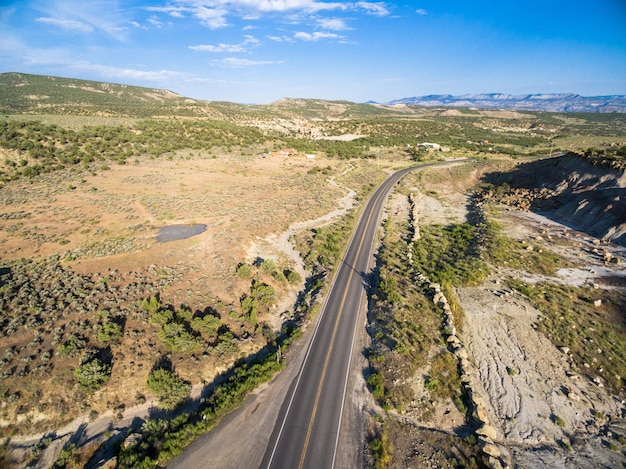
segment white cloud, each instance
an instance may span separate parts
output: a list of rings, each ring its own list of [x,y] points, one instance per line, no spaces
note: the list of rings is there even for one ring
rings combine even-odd
[[[416,12],[418,15],[427,15],[428,13],[428,11],[424,9],[420,9],[416,10]]]
[[[161,28],[163,27],[163,23],[161,21],[160,22],[156,16],[153,16],[146,20],[154,26],[160,29]]]
[[[45,17],[41,17],[36,19],[37,22],[48,24],[58,27],[78,32],[93,32],[94,28],[89,24],[84,23],[79,21],[71,20],[67,20],[55,18]]]
[[[294,38],[299,39],[305,41],[311,41],[315,42],[324,39],[339,39],[344,38],[338,34],[332,33],[318,32],[310,33],[302,32],[298,32],[294,34]]]
[[[317,22],[319,27],[323,29],[339,31],[349,30],[352,29],[348,27],[342,19],[332,18],[334,19],[319,19]]]
[[[390,13],[385,2],[327,2],[316,0],[172,0],[164,7],[146,7],[145,10],[163,13],[178,17],[188,14],[196,18],[204,25],[212,29],[223,28],[230,25],[227,18],[233,16],[249,20],[259,20],[264,14],[279,13],[288,13],[300,16],[327,11],[361,11],[367,14],[379,16],[385,16]],[[335,20],[335,28],[329,27],[325,29],[339,30],[341,20]],[[347,29],[344,23],[342,29]]]
[[[102,78],[125,79],[144,81],[162,81],[175,78],[178,79],[190,78],[191,74],[163,69],[158,71],[152,70],[143,70],[127,68],[123,68],[86,62],[66,63],[67,67],[77,70],[97,72]]]
[[[225,27],[229,25],[226,19],[227,10],[220,8],[208,8],[201,6],[194,10],[194,16],[199,19],[202,24],[212,29],[217,29]]]
[[[268,39],[275,42],[294,42],[292,38],[287,36],[267,36],[267,40]]]
[[[93,0],[81,2],[74,0],[49,0],[34,3],[34,8],[42,14],[36,21],[53,25],[62,28],[78,32],[102,32],[120,41],[125,41],[128,31],[125,27],[131,19],[127,10],[120,7],[119,3],[105,0]]]
[[[245,51],[244,47],[240,44],[226,44],[220,43],[216,45],[205,45],[189,46],[189,49],[202,52],[215,52],[220,53],[225,52],[234,53],[243,52]]]
[[[245,39],[242,43],[238,44],[228,44],[220,43],[216,45],[203,45],[189,46],[190,49],[202,52],[208,52],[223,53],[221,52],[236,53],[247,52],[252,48],[257,46],[261,43],[258,39],[250,35],[246,35]]]
[[[381,2],[371,3],[373,2],[357,2],[355,5],[360,9],[365,11],[370,14],[378,16],[386,16],[390,13],[385,3]]]
[[[223,66],[234,68],[240,68],[252,66],[268,65],[277,64],[281,64],[285,61],[270,61],[252,60],[233,57],[218,60],[214,60],[210,63]]]

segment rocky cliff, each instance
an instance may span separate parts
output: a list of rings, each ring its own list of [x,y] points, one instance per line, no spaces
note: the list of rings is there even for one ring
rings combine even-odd
[[[520,164],[514,170],[507,172],[490,173],[484,176],[484,180],[494,185],[494,189],[487,191],[483,196],[496,198],[501,202],[541,213],[562,223],[606,241],[626,245],[626,175],[623,168],[617,168],[601,160],[587,158],[572,152],[562,156]]]

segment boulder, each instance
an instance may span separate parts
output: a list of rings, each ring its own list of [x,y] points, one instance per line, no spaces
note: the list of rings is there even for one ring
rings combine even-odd
[[[473,414],[474,419],[479,422],[483,423],[488,424],[490,423],[488,415],[486,410],[486,406],[482,398],[478,396],[472,396],[473,400],[474,409]]]
[[[501,453],[498,447],[494,444],[484,444],[481,449],[483,453],[484,453],[494,458],[499,458],[501,454]]]
[[[484,424],[474,432],[478,435],[486,437],[492,440],[497,440],[497,432],[494,427],[491,426],[486,424]]]
[[[501,461],[497,458],[492,456],[490,456],[488,460],[489,466],[493,469],[503,469],[506,467],[504,466],[503,466]]]
[[[132,432],[134,433],[130,433],[124,440],[123,443],[123,447],[127,449],[136,446],[142,439],[142,435],[139,433]]]

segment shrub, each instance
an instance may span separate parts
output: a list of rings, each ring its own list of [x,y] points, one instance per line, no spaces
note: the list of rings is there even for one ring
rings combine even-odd
[[[266,259],[261,262],[261,263],[259,267],[264,271],[270,274],[271,274],[277,270],[277,267],[275,262],[271,259]]]
[[[300,274],[294,271],[288,271],[287,275],[286,276],[288,283],[292,285],[296,285],[300,283],[302,280],[302,278]]]
[[[72,468],[78,468],[79,460],[79,456],[77,452],[77,447],[75,443],[70,443],[62,449],[57,459],[51,469]]]
[[[174,317],[173,312],[168,309],[157,309],[150,317],[150,321],[154,324],[164,325],[173,321]]]
[[[159,338],[162,340],[163,344],[168,350],[188,354],[192,354],[200,349],[202,345],[201,339],[188,331],[183,323],[170,322],[163,325],[162,329],[158,333]]]
[[[369,446],[375,461],[375,469],[383,469],[390,466],[392,458],[391,452],[392,450],[392,446],[388,439],[386,431],[383,429],[379,437],[375,437],[370,441]]]
[[[75,369],[74,375],[77,380],[80,387],[85,391],[92,392],[98,389],[110,378],[111,372],[111,365],[102,362],[99,358],[94,358],[89,361],[85,362]]]
[[[161,304],[159,300],[155,296],[151,296],[148,300],[144,300],[141,304],[141,309],[145,311],[154,312],[156,312],[161,306]]]
[[[104,343],[119,340],[122,336],[122,331],[120,325],[116,323],[111,321],[107,321],[101,325],[98,329],[97,336],[97,340]]]
[[[372,392],[375,399],[379,400],[384,398],[385,394],[384,381],[383,375],[379,373],[372,373],[367,380],[367,384],[372,388]]]
[[[189,396],[191,389],[191,384],[178,376],[175,372],[168,369],[160,368],[151,372],[148,377],[146,385],[149,391],[159,399],[159,403],[162,408],[166,410],[173,410],[182,404]]]
[[[250,266],[246,264],[240,264],[237,268],[237,274],[239,278],[245,279],[250,278],[252,274],[252,270]]]
[[[201,334],[208,340],[212,342],[217,339],[218,331],[222,324],[221,319],[211,314],[208,314],[201,318],[199,317],[194,317],[190,325],[193,330]]]

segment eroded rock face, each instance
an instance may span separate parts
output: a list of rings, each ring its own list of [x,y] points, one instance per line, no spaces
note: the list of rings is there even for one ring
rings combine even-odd
[[[519,165],[515,170],[502,173],[490,173],[483,178],[501,189],[483,194],[487,198],[495,198],[500,202],[527,210],[535,211],[606,241],[626,245],[626,174],[623,169],[612,167],[573,153],[569,153],[562,156]]]

